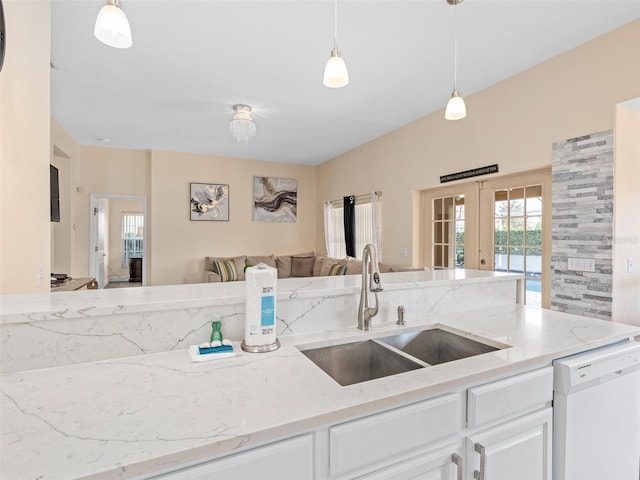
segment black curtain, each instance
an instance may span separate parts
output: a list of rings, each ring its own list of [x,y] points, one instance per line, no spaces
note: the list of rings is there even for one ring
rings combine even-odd
[[[355,196],[346,196],[343,198],[344,206],[344,216],[343,216],[345,236],[346,250],[346,255],[350,257],[356,257],[355,244]]]

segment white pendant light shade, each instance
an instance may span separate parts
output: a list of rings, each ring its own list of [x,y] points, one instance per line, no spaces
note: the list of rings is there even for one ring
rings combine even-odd
[[[253,119],[252,110],[250,106],[238,104],[233,107],[235,112],[234,116],[230,123],[230,131],[238,144],[248,144],[251,139],[256,135],[256,125]]]
[[[459,96],[458,90],[454,90],[451,97],[448,102],[446,107],[445,114],[445,119],[450,120],[457,120],[465,118],[467,114],[466,111],[466,106],[463,98]]]
[[[340,52],[335,48],[331,51],[331,55],[325,66],[323,82],[325,86],[332,88],[339,88],[349,84],[349,79],[346,64],[342,57],[340,56]]]
[[[114,48],[128,48],[132,46],[132,37],[129,23],[125,13],[119,6],[119,2],[108,1],[107,4],[102,7],[97,16],[94,31],[95,37],[103,43]]]

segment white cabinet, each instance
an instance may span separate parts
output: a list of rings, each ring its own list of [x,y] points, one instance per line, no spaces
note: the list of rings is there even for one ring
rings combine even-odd
[[[552,431],[553,367],[547,367],[471,388],[467,392],[468,405],[467,416],[467,425],[470,430],[465,441],[465,457],[467,468],[467,479],[486,480],[551,480]]]
[[[456,454],[451,452],[456,452],[456,444],[451,444],[437,450],[426,453],[404,461],[366,476],[360,477],[363,480],[458,480],[462,478],[463,466],[462,458]]]
[[[418,450],[424,451],[443,439],[455,437],[460,428],[460,402],[457,393],[443,396],[395,409],[331,427],[329,431],[329,470],[331,479],[351,479],[398,462],[415,455]],[[449,456],[456,451],[454,449],[449,452]]]
[[[239,480],[261,478],[276,478],[280,480],[418,480],[551,480],[553,368],[549,367],[501,379],[481,385],[459,387],[454,392],[318,429],[314,432],[235,454],[195,466],[185,468],[153,478],[176,480],[202,480],[216,478]]]
[[[298,437],[278,442],[212,461],[155,477],[159,480],[210,480],[214,478],[240,480],[253,480],[259,478],[285,480],[313,480],[313,439],[311,434]]]
[[[466,444],[466,454],[468,477],[478,480],[551,480],[551,470],[552,408],[546,409],[533,413],[501,425],[478,432],[467,437]]]

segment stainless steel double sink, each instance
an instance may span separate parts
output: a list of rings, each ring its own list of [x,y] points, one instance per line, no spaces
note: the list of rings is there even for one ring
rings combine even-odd
[[[415,330],[400,334],[315,348],[298,347],[302,353],[338,383],[343,386],[350,385],[431,366],[487,353],[507,347],[487,340],[473,339],[461,334],[454,333],[439,327],[430,327],[425,329]]]

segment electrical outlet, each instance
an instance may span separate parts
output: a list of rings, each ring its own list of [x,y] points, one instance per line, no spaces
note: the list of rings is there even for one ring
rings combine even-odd
[[[43,278],[42,277],[42,267],[43,266],[39,265],[37,267],[37,273],[36,286],[39,288],[41,286]]]
[[[633,259],[632,257],[628,257],[627,266],[628,273],[633,273]]]
[[[408,252],[406,247],[402,247],[400,251],[401,258],[402,257],[407,257],[408,253]]]

